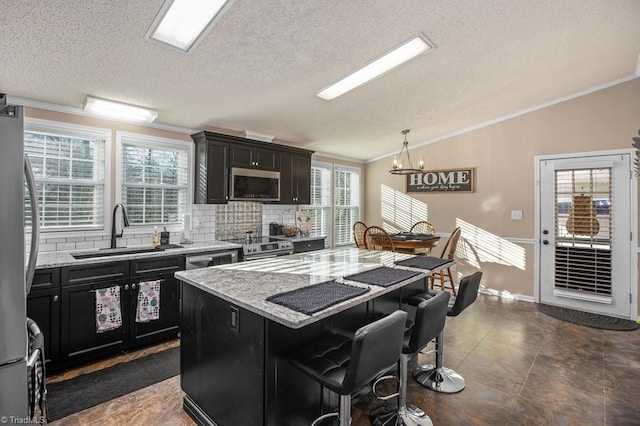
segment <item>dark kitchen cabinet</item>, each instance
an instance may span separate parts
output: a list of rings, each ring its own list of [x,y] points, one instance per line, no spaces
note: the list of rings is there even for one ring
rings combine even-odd
[[[204,133],[201,132],[193,136],[196,146],[195,171],[195,187],[194,202],[197,204],[206,204],[227,203],[229,196],[229,171],[228,162],[229,144],[205,137]]]
[[[279,157],[280,159],[280,182],[281,186],[280,193],[280,202],[284,204],[310,204],[311,163],[311,155],[303,155],[286,152],[282,152]]]
[[[211,132],[203,131],[191,135],[196,145],[195,178],[195,186],[194,203],[199,204],[227,203],[229,199],[229,179],[231,167],[280,171],[281,177],[281,204],[308,204],[310,200],[311,151],[297,148]]]
[[[165,340],[177,336],[179,331],[179,313],[180,299],[179,282],[173,277],[173,273],[184,269],[184,256],[166,257],[131,260],[130,269],[130,292],[129,315],[131,319],[129,343],[130,348],[136,348]],[[159,306],[160,304],[159,319],[146,322],[136,322],[136,316],[141,288],[146,282],[160,280]]]
[[[313,251],[317,250],[321,250],[325,248],[325,237],[321,237],[316,239],[310,239],[302,241],[294,241],[293,244],[294,253],[299,253]]]
[[[60,282],[60,268],[39,269],[35,273],[31,290],[27,297],[27,316],[35,321],[44,336],[45,361],[48,371],[55,371],[55,365],[59,362],[60,352],[61,289]]]
[[[61,269],[62,287],[61,343],[61,364],[69,365],[87,361],[121,352],[127,349],[129,322],[129,261],[99,264],[81,265],[66,267]],[[110,287],[118,287],[120,294],[122,325],[110,331],[98,332],[96,324],[96,291]]]
[[[272,149],[242,145],[231,145],[229,154],[231,167],[252,168],[264,170],[277,170],[277,153]]]

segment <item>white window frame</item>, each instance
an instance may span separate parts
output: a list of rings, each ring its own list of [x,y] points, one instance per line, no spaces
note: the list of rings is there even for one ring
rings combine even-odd
[[[358,216],[357,220],[361,220],[363,207],[362,204],[362,197],[363,193],[362,188],[362,168],[333,163],[317,161],[312,161],[312,167],[323,168],[329,170],[330,176],[329,180],[330,194],[329,224],[330,230],[330,235],[326,235],[327,239],[325,244],[329,247],[344,246],[355,244],[354,243],[352,235],[348,242],[336,244],[336,224],[335,220],[336,216],[336,190],[335,186],[336,182],[335,177],[336,170],[344,170],[358,173],[360,179],[358,189],[359,193]],[[306,211],[316,206],[307,205],[299,207],[303,210]]]
[[[41,234],[53,235],[56,233],[65,233],[64,237],[74,236],[72,237],[107,235],[109,232],[110,222],[111,166],[111,150],[112,132],[110,129],[87,126],[56,121],[25,117],[24,122],[24,133],[41,133],[83,139],[95,139],[104,140],[104,178],[103,209],[102,226],[98,229],[87,229],[87,227],[82,226],[59,229],[51,229],[41,228]]]
[[[127,143],[139,144],[144,146],[186,151],[188,157],[187,178],[188,178],[186,204],[184,214],[189,216],[192,210],[193,198],[194,173],[193,169],[194,165],[194,153],[193,144],[185,141],[122,131],[116,131],[116,149],[115,158],[122,159],[123,140]],[[116,161],[115,176],[115,203],[124,203],[122,199],[123,169],[122,161]],[[156,225],[152,224],[135,225],[131,223],[131,227],[135,229],[135,232],[147,232],[152,231]],[[179,232],[183,231],[184,216],[181,223],[165,225],[169,232]]]

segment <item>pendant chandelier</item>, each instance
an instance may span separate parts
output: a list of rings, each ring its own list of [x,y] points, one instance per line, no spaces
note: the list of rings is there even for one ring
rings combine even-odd
[[[398,155],[394,156],[391,170],[388,172],[395,175],[408,175],[418,173],[422,173],[424,167],[424,163],[421,157],[418,162],[418,168],[414,168],[413,164],[412,164],[408,148],[407,134],[410,132],[409,128],[401,131],[404,137],[403,145]],[[403,151],[405,155],[403,158]]]

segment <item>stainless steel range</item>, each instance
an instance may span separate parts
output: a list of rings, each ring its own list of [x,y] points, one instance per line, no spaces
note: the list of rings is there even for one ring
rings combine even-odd
[[[293,242],[281,239],[264,236],[260,236],[258,237],[251,237],[228,240],[230,242],[242,245],[243,260],[253,260],[288,255],[293,253]]]

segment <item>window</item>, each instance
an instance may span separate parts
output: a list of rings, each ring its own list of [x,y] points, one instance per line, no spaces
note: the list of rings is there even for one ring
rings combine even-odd
[[[107,142],[112,136],[108,130],[35,119],[25,118],[24,148],[29,158],[36,182],[40,212],[41,232],[55,231],[104,230],[105,218],[105,153]]]
[[[345,167],[336,165],[335,168],[334,194],[335,194],[335,213],[334,227],[335,237],[334,244],[337,245],[349,244],[353,242],[352,229],[353,224],[359,220],[360,212],[360,176],[359,169]]]
[[[141,135],[117,132],[117,156],[120,160],[117,172],[117,179],[119,191],[119,201],[125,205],[130,225],[178,225],[182,223],[184,215],[189,209],[191,189],[190,179],[191,145],[185,142]]]
[[[327,236],[327,245],[332,246],[349,244],[353,243],[352,228],[354,223],[360,219],[360,169],[318,162],[313,162],[311,170],[311,204],[300,209],[310,212],[312,224],[311,236]]]
[[[311,169],[311,204],[301,209],[309,212],[311,220],[311,236],[326,236],[326,241],[330,242],[332,234],[331,219],[331,164],[313,162]]]

